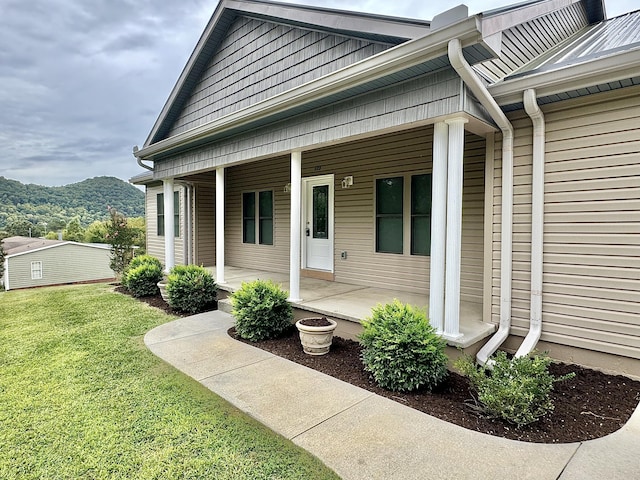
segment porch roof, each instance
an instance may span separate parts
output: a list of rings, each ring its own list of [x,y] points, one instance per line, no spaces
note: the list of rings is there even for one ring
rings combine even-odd
[[[381,303],[387,303],[396,299],[423,309],[428,313],[429,298],[427,293],[421,294],[377,287],[370,287],[303,277],[300,282],[301,301],[293,303],[294,308],[355,323],[352,331],[357,332],[361,320],[369,316],[373,307]],[[460,315],[460,332],[463,336],[455,341],[448,341],[449,345],[465,348],[491,335],[495,331],[496,325],[482,322],[482,305],[468,302],[461,302]],[[241,287],[242,282],[252,281],[257,279],[272,280],[286,290],[289,289],[289,274],[234,267],[225,265],[225,283],[220,285],[220,289],[232,293]],[[215,275],[215,267],[210,269]]]

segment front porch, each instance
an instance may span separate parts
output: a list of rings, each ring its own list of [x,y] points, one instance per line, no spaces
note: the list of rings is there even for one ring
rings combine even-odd
[[[292,303],[298,319],[311,313],[328,316],[338,322],[337,335],[346,338],[356,339],[361,330],[360,320],[369,316],[373,307],[380,303],[384,304],[395,299],[417,306],[428,311],[429,297],[425,295],[384,288],[362,286],[338,282],[302,277],[300,281],[300,300]],[[463,301],[460,305],[459,329],[461,336],[454,340],[448,340],[448,346],[466,348],[491,335],[495,330],[495,325],[482,322],[482,305]],[[223,297],[241,287],[241,283],[258,279],[274,281],[289,292],[289,274],[235,267],[225,265],[224,270],[225,282],[219,285]],[[227,309],[230,305],[221,302],[221,309]],[[215,267],[210,269],[215,277]]]

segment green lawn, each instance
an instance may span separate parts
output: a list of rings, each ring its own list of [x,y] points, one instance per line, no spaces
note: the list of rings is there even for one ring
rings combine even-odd
[[[325,479],[338,477],[317,460],[285,439],[273,433],[194,381],[166,365],[145,348],[142,337],[148,330],[172,319],[163,313],[131,298],[115,293],[109,285],[101,284],[0,292],[0,479],[93,478],[135,478],[288,479],[292,478]]]

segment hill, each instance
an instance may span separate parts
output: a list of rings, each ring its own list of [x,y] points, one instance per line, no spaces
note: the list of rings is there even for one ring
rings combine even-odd
[[[114,207],[128,217],[137,217],[144,216],[144,193],[137,188],[118,178],[105,176],[88,179],[81,182],[59,187],[50,187],[32,184],[26,184],[0,176],[0,231],[9,223],[26,220],[35,226],[46,226],[47,231],[63,228],[71,219],[78,218],[83,228],[97,220],[105,220],[109,217],[107,206]]]

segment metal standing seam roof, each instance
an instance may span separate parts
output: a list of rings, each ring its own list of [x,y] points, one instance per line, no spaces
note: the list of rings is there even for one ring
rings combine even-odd
[[[634,49],[640,48],[640,9],[590,26],[568,43],[562,43],[549,52],[542,58],[537,59],[523,67],[511,75],[505,78],[505,81],[522,77],[536,73],[558,70],[568,66],[586,62],[605,56]]]

